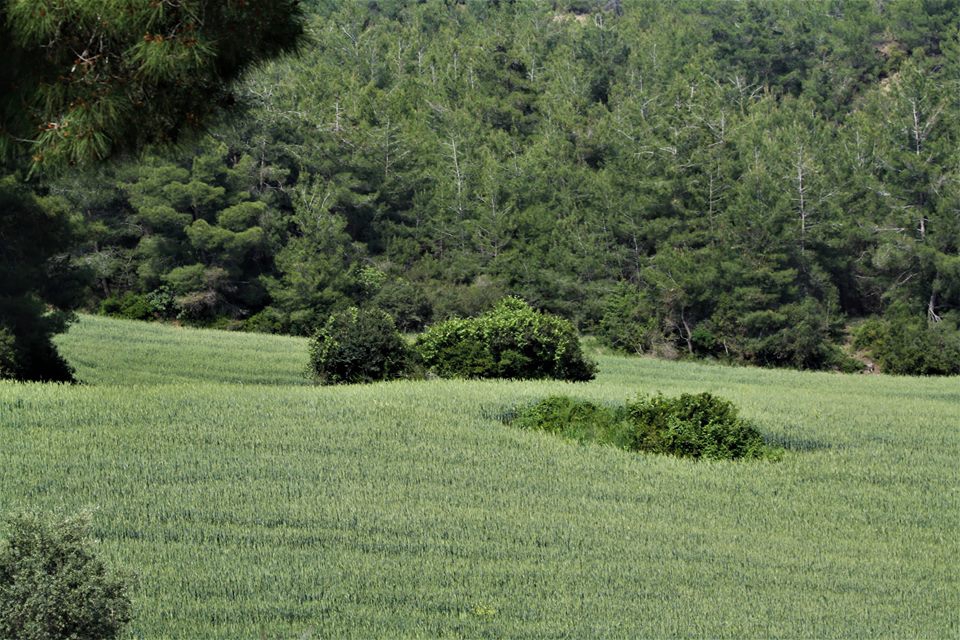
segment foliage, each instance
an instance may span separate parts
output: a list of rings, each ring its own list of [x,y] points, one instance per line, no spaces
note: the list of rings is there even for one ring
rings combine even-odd
[[[0,102],[0,156],[7,157],[28,148],[35,164],[75,163],[101,159],[123,150],[140,148],[149,142],[174,140],[183,129],[195,128],[215,114],[229,94],[229,82],[252,65],[295,47],[303,34],[302,13],[296,1],[252,0],[240,4],[206,0],[191,0],[169,5],[128,5],[105,0],[71,0],[38,6],[33,2],[4,1],[0,6],[0,50],[8,62],[0,73],[0,84],[7,88]]]
[[[573,399],[568,396],[557,395],[548,397],[533,404],[521,408],[509,417],[509,423],[518,428],[539,430],[585,443],[609,444],[625,448],[627,430],[622,412],[587,401]]]
[[[139,294],[129,291],[122,295],[114,295],[104,299],[100,304],[99,312],[104,315],[134,320],[145,320],[166,318],[172,315],[176,307],[174,298],[169,288],[164,286],[145,294]]]
[[[0,384],[0,503],[48,509],[98,504],[97,532],[111,558],[126,558],[143,577],[129,636],[223,640],[263,636],[364,638],[469,637],[940,637],[956,620],[955,610],[942,604],[956,586],[957,536],[948,535],[960,517],[953,495],[938,489],[955,473],[959,440],[956,379],[837,375],[600,355],[597,381],[574,387],[560,381],[443,381],[315,388],[302,376],[308,344],[304,338],[219,332],[83,315],[57,342],[86,385]],[[605,407],[619,405],[637,387],[661,389],[667,397],[708,389],[737,403],[770,439],[791,451],[781,464],[693,464],[673,456],[634,455],[608,447],[580,447],[534,432],[502,427],[498,418],[506,409],[562,393]],[[744,584],[750,584],[750,607],[744,608]]]
[[[850,372],[852,367],[838,347],[839,325],[831,319],[831,314],[812,298],[806,298],[802,302],[783,306],[777,311],[763,311],[747,314],[740,321],[746,335],[742,343],[742,358],[748,362],[769,366],[786,366],[798,369],[838,369]]]
[[[6,524],[6,539],[0,547],[0,637],[22,640],[105,640],[119,637],[131,617],[131,603],[125,584],[108,569],[89,540],[90,515],[54,519],[34,514],[18,514],[8,517]]]
[[[566,396],[552,396],[520,409],[508,420],[514,426],[541,430],[583,442],[610,444],[629,450],[705,459],[778,458],[779,452],[767,445],[759,431],[738,416],[734,404],[705,393],[696,395],[684,394],[676,398],[665,398],[661,395],[640,399],[617,408],[608,408]]]
[[[360,383],[406,377],[410,374],[413,363],[413,353],[397,330],[391,317],[378,308],[353,308],[331,315],[323,326],[315,333],[310,342],[310,370],[313,377],[322,384]]]
[[[85,280],[67,257],[67,250],[78,248],[78,224],[68,217],[84,209],[62,198],[34,198],[49,189],[49,182],[27,184],[24,174],[49,178],[64,170],[140,149],[151,143],[169,144],[209,123],[212,117],[234,101],[229,84],[250,66],[297,47],[303,38],[303,14],[297,0],[253,0],[237,3],[214,0],[189,0],[173,3],[131,3],[112,0],[68,0],[60,2],[0,1],[0,109],[0,331],[4,336],[2,377],[70,381],[70,371],[49,340],[66,326],[70,311],[90,297]],[[199,249],[234,258],[259,240],[257,232],[205,228],[206,221],[187,218],[175,208],[152,203],[139,211],[143,228],[187,235]],[[116,272],[125,235],[96,220],[86,229],[102,260],[76,260],[95,276]],[[144,307],[127,298],[126,314],[143,315]],[[147,271],[157,256],[146,250],[138,255]],[[173,195],[196,201],[192,183]],[[101,232],[111,239],[105,251],[98,250]],[[104,297],[128,294],[103,286]],[[126,208],[113,214],[129,227]],[[143,244],[145,249],[163,246],[154,239]],[[226,226],[238,222],[233,214]],[[156,288],[155,282],[138,294]]]
[[[137,166],[106,169],[96,176],[64,177],[50,187],[84,218],[72,259],[92,272],[96,283],[82,292],[86,308],[95,309],[104,298],[174,287],[181,321],[307,335],[333,312],[373,303],[389,312],[405,332],[435,320],[479,315],[510,292],[625,351],[778,367],[849,370],[842,353],[843,325],[905,305],[911,316],[941,317],[960,307],[959,163],[960,126],[958,14],[955,1],[782,0],[768,3],[721,0],[529,2],[394,2],[312,2],[307,26],[317,46],[256,70],[235,92],[247,118],[226,122],[172,154],[142,156]],[[65,94],[81,90],[81,78],[101,79],[99,61],[70,73]],[[136,50],[181,53],[179,38],[157,42],[152,33]],[[158,25],[183,20],[197,1],[164,10]],[[207,4],[226,13],[260,6]],[[78,11],[79,2],[66,2],[52,13]],[[21,22],[30,3],[14,3]],[[207,21],[210,36],[222,27]]]
[[[873,319],[859,325],[854,333],[854,346],[869,353],[886,373],[905,375],[955,375],[960,373],[960,336],[955,318],[948,317],[932,324],[925,318],[899,314],[892,314],[881,319]]]
[[[572,324],[561,318],[534,310],[521,299],[508,297],[503,299],[489,312],[475,318],[456,318],[432,325],[416,342],[417,349],[426,366],[442,377],[535,379],[551,378],[575,381],[586,381],[595,377],[596,365],[582,353],[578,335]]]
[[[70,317],[66,314],[46,311],[40,301],[32,298],[10,299],[0,298],[0,379],[11,379],[27,381],[73,382],[73,369],[62,356],[51,341],[52,335],[65,329]]]
[[[657,309],[643,292],[637,291],[627,283],[620,283],[617,292],[607,297],[604,313],[596,331],[597,336],[603,344],[624,353],[661,355],[674,354],[673,346],[668,344],[669,340],[663,332],[663,320],[657,315]]]
[[[778,455],[766,443],[760,432],[751,424],[738,416],[738,411],[732,403],[707,393],[683,394],[674,398],[667,398],[662,395],[640,398],[626,406],[631,425],[630,446],[634,450],[693,458],[737,460],[763,458]]]
[[[76,303],[74,296],[82,281],[76,270],[72,269],[62,255],[67,249],[74,231],[70,218],[56,203],[38,198],[13,178],[0,176],[0,267],[0,379],[45,380],[66,382],[72,380],[71,370],[50,341],[52,335],[65,329],[71,317],[68,313],[48,310],[44,301],[68,308]]]

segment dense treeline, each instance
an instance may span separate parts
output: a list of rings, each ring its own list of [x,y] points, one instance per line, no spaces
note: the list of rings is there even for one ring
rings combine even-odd
[[[172,155],[148,155],[137,162],[59,181],[43,202],[84,214],[73,222],[82,239],[73,259],[91,278],[86,303],[110,313],[277,332],[311,333],[335,310],[374,304],[393,314],[400,329],[417,330],[430,321],[482,311],[508,292],[567,318],[616,347],[636,352],[704,356],[769,365],[821,368],[852,366],[840,346],[850,341],[890,371],[955,374],[960,366],[960,79],[960,3],[956,0],[611,1],[521,2],[330,2],[313,2],[312,42],[300,56],[258,70],[237,97],[246,114]]]

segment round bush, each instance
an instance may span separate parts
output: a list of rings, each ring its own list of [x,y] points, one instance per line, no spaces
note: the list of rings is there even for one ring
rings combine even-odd
[[[748,422],[738,416],[737,408],[728,401],[715,397],[708,393],[695,394],[683,394],[675,398],[669,398],[659,395],[640,399],[627,405],[627,412],[632,431],[630,435],[630,448],[640,451],[667,454],[684,457],[715,459],[748,459],[775,456],[775,451],[766,444],[761,433]]]
[[[464,319],[456,318],[433,325],[418,339],[417,349],[425,365],[442,377],[536,379],[551,378],[575,381],[586,381],[595,377],[596,365],[585,357],[581,350],[578,334],[571,323],[559,317],[536,311],[519,298],[504,298],[492,311],[475,318]]]
[[[397,330],[391,317],[381,310],[374,308],[351,308],[343,312],[331,315],[325,324],[310,340],[310,367],[313,377],[322,384],[362,383],[404,377],[408,375],[413,363],[411,350]]]
[[[117,637],[130,619],[131,603],[123,583],[108,572],[105,566],[96,556],[88,537],[89,517],[85,515],[52,521],[33,514],[11,516],[7,522],[9,533],[6,541],[0,548],[0,638],[15,638],[19,640],[49,640],[55,638],[69,638],[79,640],[105,640]]]

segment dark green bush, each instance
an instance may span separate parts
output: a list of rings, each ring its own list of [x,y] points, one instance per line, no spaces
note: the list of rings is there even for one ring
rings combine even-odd
[[[960,375],[960,335],[955,318],[947,316],[939,322],[931,323],[924,317],[891,313],[890,317],[868,320],[857,327],[853,333],[854,346],[869,353],[879,365],[882,372],[903,375]]]
[[[130,619],[131,603],[124,584],[110,572],[97,556],[88,536],[89,517],[83,516],[52,520],[32,514],[10,516],[7,521],[7,538],[0,548],[0,638],[23,640],[105,640],[117,637]]]
[[[870,318],[855,326],[852,330],[852,344],[855,349],[871,351],[880,346],[885,338],[886,332],[886,325],[880,318]]]
[[[391,317],[381,310],[374,308],[351,308],[343,312],[331,315],[325,324],[310,340],[310,367],[312,376],[321,384],[335,384],[368,382],[405,377],[409,375],[414,363],[414,354],[397,330]]]
[[[775,310],[753,311],[740,318],[740,326],[743,333],[739,344],[742,359],[750,363],[764,366],[816,370],[830,369],[849,370],[847,362],[837,344],[840,334],[841,325],[824,306],[810,297],[800,303],[784,305]]]
[[[698,459],[778,459],[780,450],[767,445],[759,431],[746,421],[738,417],[736,408],[729,402],[703,392],[697,395],[684,394],[676,398],[666,398],[661,395],[639,399],[623,407],[609,408],[564,396],[552,396],[516,411],[507,421],[514,426],[544,431],[579,441],[613,445],[631,451],[665,454]]]
[[[143,294],[128,292],[121,296],[115,295],[106,298],[100,303],[99,311],[102,315],[137,320],[147,320],[166,317],[172,315],[174,308],[174,298],[167,287],[162,287],[156,290]]]
[[[620,285],[617,290],[606,299],[603,316],[597,328],[597,336],[602,344],[619,351],[634,354],[648,354],[658,352],[666,340],[661,329],[661,320],[654,313],[655,306],[650,303],[642,293],[627,285]]]
[[[729,402],[705,393],[696,395],[684,394],[676,398],[666,398],[660,395],[639,399],[623,407],[609,408],[564,396],[552,396],[532,405],[518,409],[507,421],[515,427],[544,431],[577,441],[613,445],[626,450],[714,460],[731,460],[764,458],[778,459],[780,450],[767,444],[760,433],[748,422],[737,416],[737,409]]]
[[[761,294],[748,288],[739,289],[734,294],[718,296],[720,304],[703,308],[686,316],[674,310],[671,316],[665,305],[648,291],[628,284],[622,284],[606,298],[603,317],[598,325],[596,334],[603,344],[622,352],[670,357],[702,357],[769,367],[787,367],[800,369],[856,371],[859,365],[844,355],[839,345],[842,337],[842,321],[828,304],[809,298],[798,303],[780,304],[764,300]]]
[[[111,296],[103,300],[100,305],[100,314],[128,319],[141,320],[146,320],[153,317],[153,309],[151,303],[146,295],[128,292],[122,296]]]
[[[738,416],[737,408],[728,401],[715,397],[708,393],[695,394],[683,394],[675,398],[669,398],[659,395],[639,399],[627,405],[627,413],[631,425],[630,446],[634,450],[696,458],[717,459],[751,459],[769,457],[773,452],[765,442],[761,433],[748,422]]]
[[[492,311],[475,318],[463,319],[455,318],[432,326],[417,340],[417,349],[425,365],[443,377],[536,379],[551,378],[578,381],[591,380],[595,375],[596,365],[585,357],[581,350],[578,334],[571,323],[561,318],[536,311],[523,301],[516,298],[504,298]]]
[[[510,420],[511,424],[520,428],[544,431],[582,442],[593,442],[615,445],[625,449],[627,444],[625,437],[628,432],[624,418],[623,412],[584,401],[558,395],[549,397],[534,404],[520,409]]]

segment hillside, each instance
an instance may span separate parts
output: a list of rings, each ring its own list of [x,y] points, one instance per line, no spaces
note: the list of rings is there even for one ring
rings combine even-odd
[[[156,150],[134,162],[65,177],[51,185],[47,208],[73,212],[79,233],[72,253],[82,306],[121,316],[308,336],[332,312],[358,303],[380,306],[410,332],[450,315],[474,315],[507,293],[564,316],[613,347],[632,353],[682,354],[769,366],[831,370],[857,367],[842,351],[850,325],[876,318],[857,343],[887,373],[960,374],[960,172],[960,40],[960,6],[956,0],[776,0],[573,0],[557,2],[323,1],[309,3],[311,41],[298,55],[266,64],[236,89],[239,116],[175,150]]]
[[[96,507],[96,530],[111,561],[136,575],[135,618],[129,637],[355,637],[948,637],[957,635],[958,499],[956,461],[960,456],[960,393],[948,378],[919,379],[760,370],[601,356],[599,379],[590,383],[425,381],[333,388],[301,386],[304,341],[160,326],[84,316],[59,343],[87,385],[0,384],[0,503],[5,507]],[[558,391],[608,403],[656,391],[712,391],[736,401],[770,438],[789,447],[782,463],[699,463],[572,444],[547,435],[513,430],[496,419],[508,407]]]

